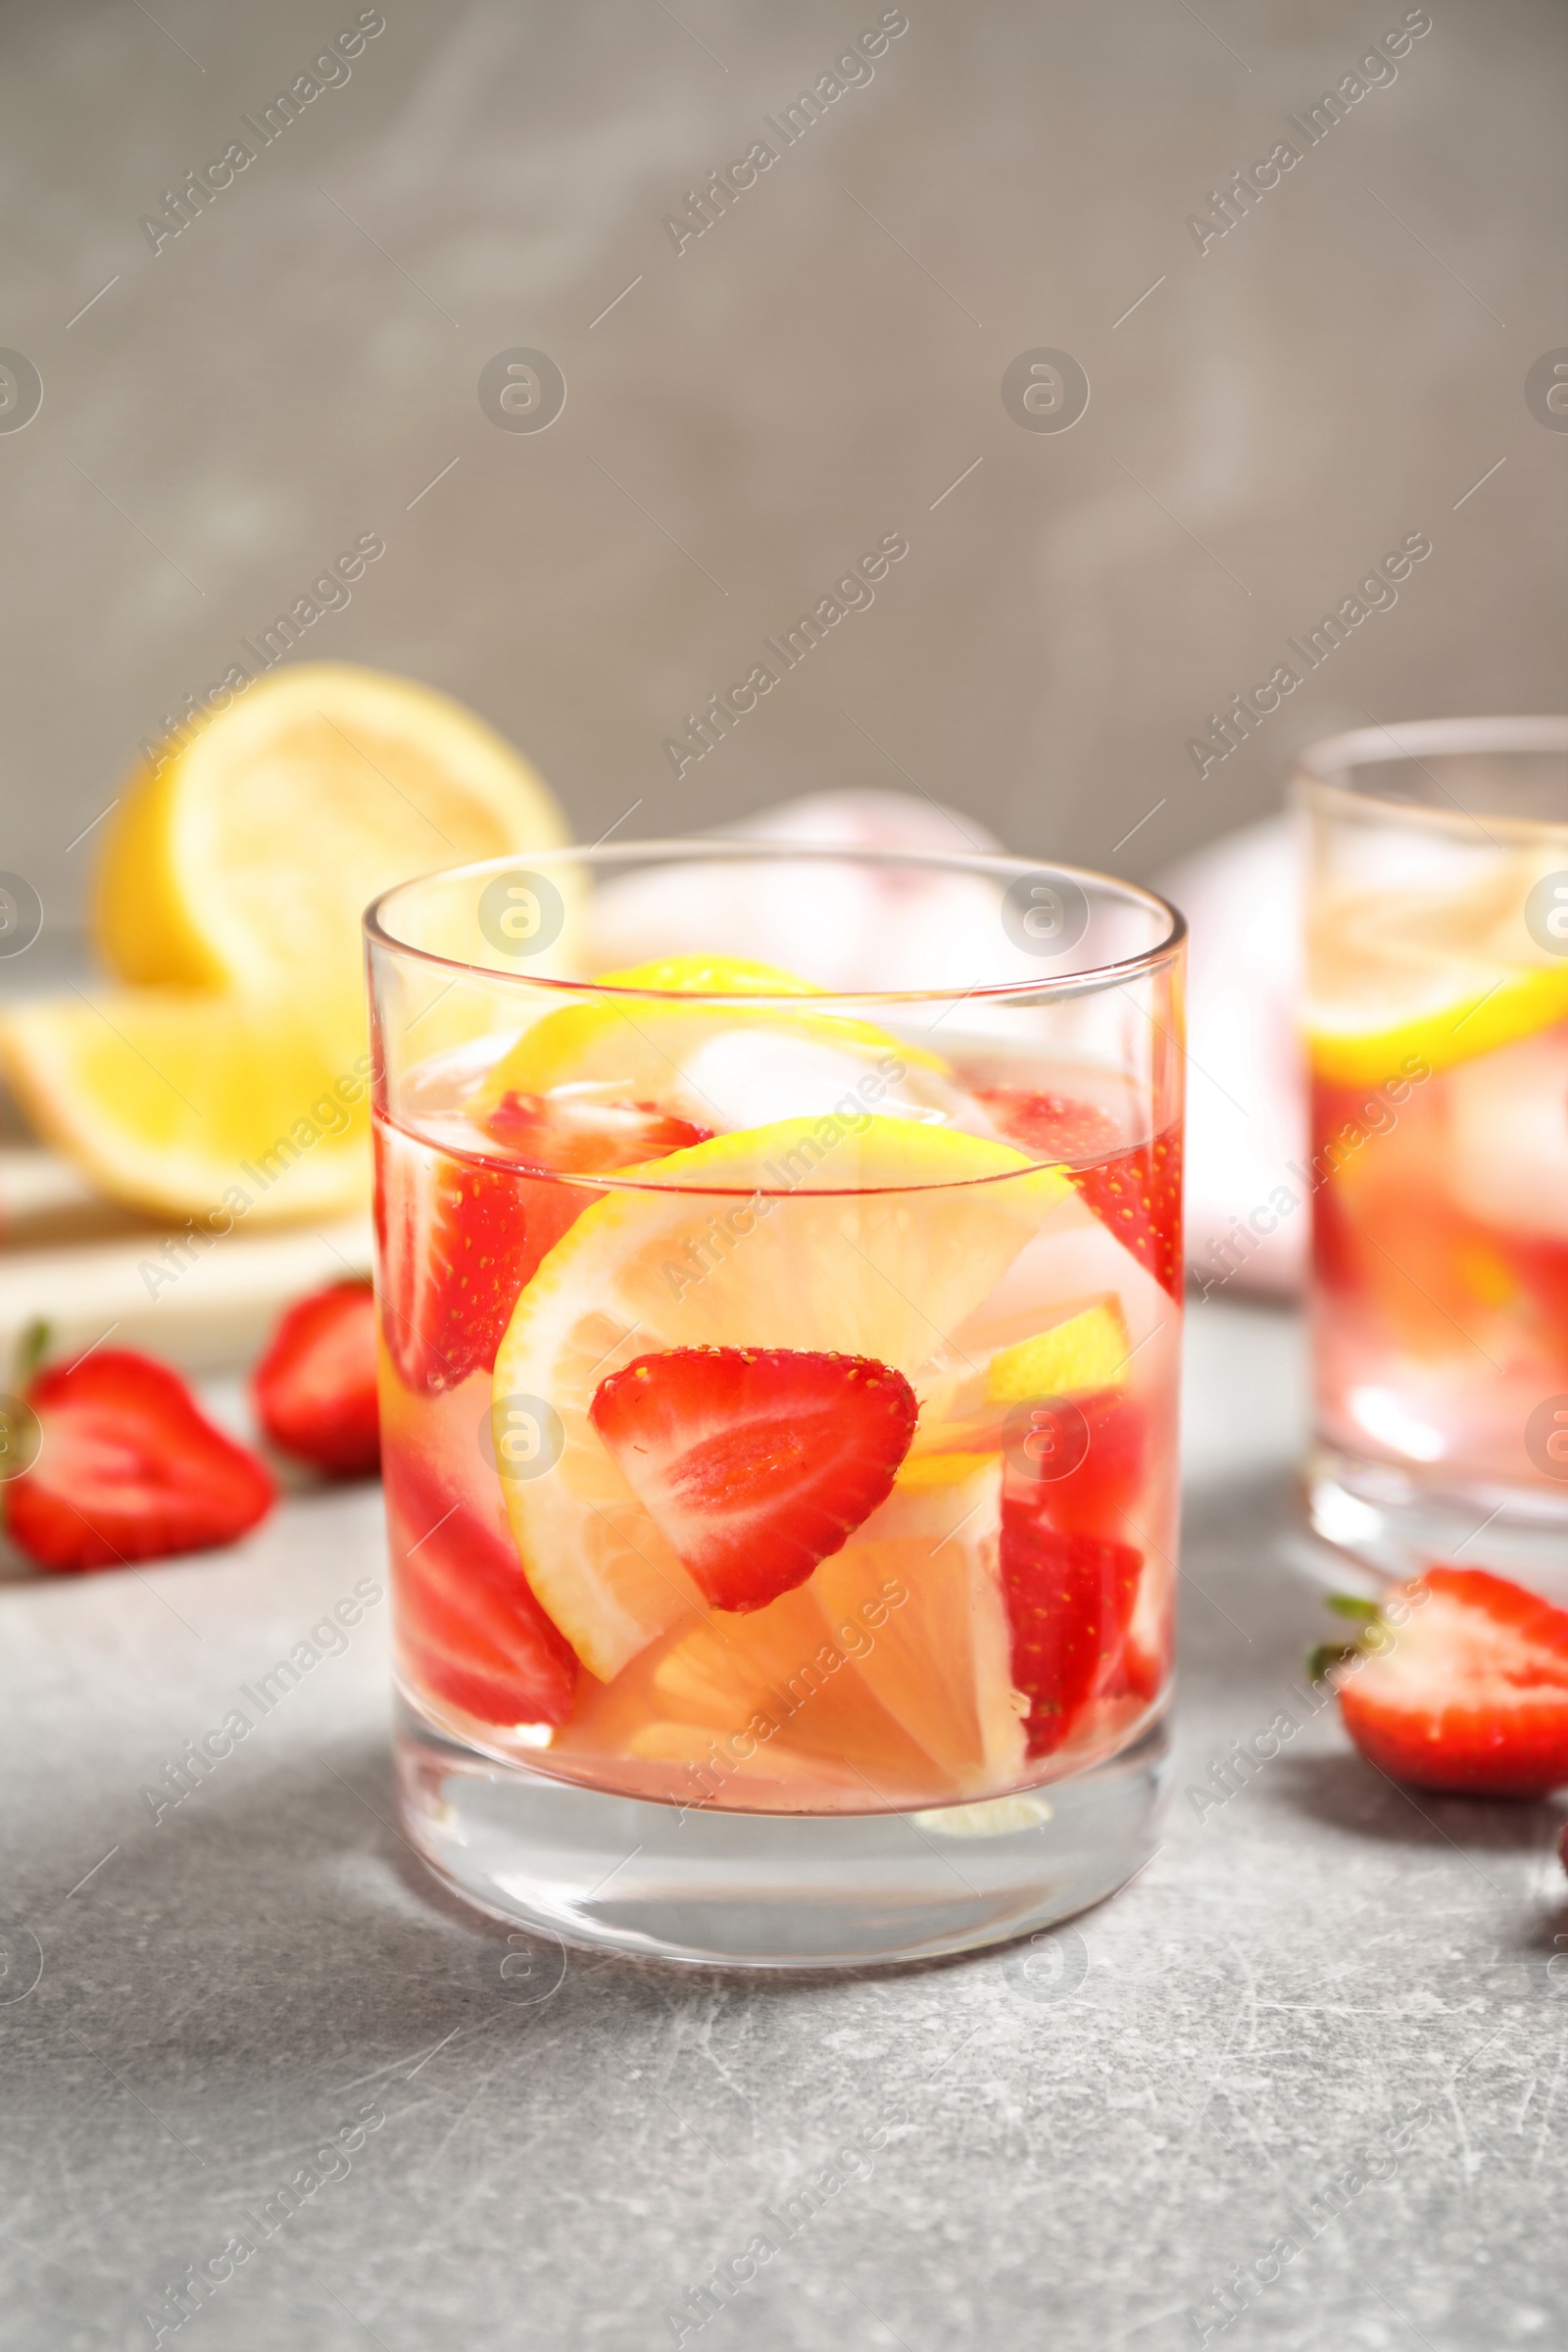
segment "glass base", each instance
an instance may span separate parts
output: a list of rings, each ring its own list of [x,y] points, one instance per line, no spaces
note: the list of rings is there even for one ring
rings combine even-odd
[[[564,1941],[683,1963],[780,1970],[851,1967],[923,1959],[1001,1942],[1051,1926],[1112,1893],[1153,1853],[1168,1769],[1169,1731],[1161,1716],[1119,1755],[1036,1790],[980,1804],[904,1814],[785,1816],[687,1808],[600,1793],[481,1753],[426,1718],[400,1692],[395,1735],[401,1808],[410,1838],[443,1881],[470,1904]]]
[[[1568,1485],[1559,1500],[1540,1488],[1486,1482],[1443,1486],[1387,1463],[1357,1457],[1333,1446],[1317,1446],[1309,1456],[1306,1473],[1306,1512],[1313,1533],[1342,1556],[1390,1580],[1404,1579],[1435,1563],[1481,1568],[1527,1586],[1558,1605],[1568,1606]]]

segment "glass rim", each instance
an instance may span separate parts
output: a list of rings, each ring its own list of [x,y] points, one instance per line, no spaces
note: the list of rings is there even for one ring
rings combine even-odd
[[[811,861],[914,867],[1016,880],[1030,876],[1064,878],[1081,887],[1091,885],[1165,918],[1165,935],[1139,954],[1073,971],[970,987],[813,992],[822,1004],[882,1007],[970,1001],[997,1003],[1075,996],[1121,985],[1173,963],[1188,938],[1188,923],[1180,910],[1155,891],[1092,868],[1003,855],[709,835],[666,837],[512,853],[427,871],[393,885],[370,902],[361,919],[368,944],[448,974],[557,991],[567,1001],[594,998],[690,1005],[694,992],[609,984],[452,957],[398,937],[387,921],[395,901],[435,884],[520,870],[545,872],[596,864],[611,868],[644,862]],[[707,1004],[800,1007],[801,996],[703,991]]]
[[[1526,841],[1568,831],[1568,819],[1489,811],[1483,820],[1455,800],[1451,809],[1421,802],[1394,799],[1352,781],[1356,771],[1373,765],[1421,767],[1423,759],[1492,753],[1503,756],[1568,752],[1567,713],[1422,719],[1391,725],[1378,723],[1314,742],[1294,755],[1288,787],[1292,801],[1301,808],[1317,808],[1373,821],[1393,817],[1445,832],[1479,831],[1494,839],[1494,828],[1510,840]]]

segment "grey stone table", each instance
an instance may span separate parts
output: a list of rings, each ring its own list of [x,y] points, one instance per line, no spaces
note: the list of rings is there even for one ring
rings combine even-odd
[[[1495,2352],[1568,2342],[1568,2238],[1560,2219],[1568,1891],[1552,1857],[1555,1811],[1409,1798],[1360,1765],[1324,1712],[1221,1802],[1212,1767],[1274,1720],[1320,1620],[1319,1592],[1286,1557],[1301,1391],[1298,1328],[1280,1312],[1211,1302],[1192,1314],[1182,1732],[1166,1843],[1128,1890],[1041,1944],[891,1975],[755,1983],[576,1955],[503,1978],[501,1932],[439,1894],[399,1838],[388,1783],[384,1601],[186,1799],[155,1821],[141,1791],[364,1577],[382,1585],[378,1492],[295,1495],[243,1552],[140,1574],[1,1588],[7,1973],[1,2009],[0,2348],[14,2352],[115,2352],[164,2341],[220,2352],[642,2351],[682,2341],[734,2352],[1012,2345],[1057,2352],[1211,2345],[1350,2352]],[[176,2331],[169,2289],[210,2263],[228,2274]],[[754,2278],[704,2302],[716,2264]]]

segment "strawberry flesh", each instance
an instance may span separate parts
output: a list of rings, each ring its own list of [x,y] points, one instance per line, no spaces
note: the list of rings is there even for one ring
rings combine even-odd
[[[615,1169],[662,1156],[710,1139],[711,1132],[646,1102],[620,1103],[567,1096],[544,1097],[508,1091],[483,1122],[484,1131],[525,1165],[548,1171],[587,1173]]]
[[[981,1090],[976,1096],[1000,1130],[1024,1149],[1052,1162],[1086,1162],[1099,1158],[1114,1149],[1120,1139],[1116,1122],[1097,1106],[1069,1097],[1009,1087]]]
[[[648,1105],[594,1102],[508,1093],[484,1122],[486,1136],[515,1158],[514,1165],[463,1160],[377,1131],[377,1213],[384,1334],[390,1358],[407,1389],[432,1395],[491,1369],[520,1291],[570,1225],[597,1198],[594,1188],[552,1180],[552,1176],[592,1174],[661,1156],[706,1139],[706,1131]]]
[[[588,1416],[631,1488],[714,1607],[735,1612],[755,1610],[801,1584],[886,1499],[914,1432],[919,1407],[904,1375],[873,1359],[815,1350],[687,1348],[640,1357],[600,1383]]]
[[[1009,1465],[1007,1484],[1061,1532],[1094,1536],[1124,1518],[1138,1494],[1148,1452],[1148,1423],[1142,1402],[1126,1390],[1114,1388],[1077,1393],[1062,1400],[1082,1415],[1088,1446],[1074,1467],[1062,1477],[1033,1480]]]
[[[1435,1567],[1391,1594],[1384,1611],[1399,1603],[1410,1612],[1397,1626],[1385,1617],[1378,1646],[1334,1674],[1343,1717],[1350,1737],[1369,1761],[1396,1780],[1442,1791],[1531,1799],[1568,1783],[1568,1613],[1517,1585],[1482,1570]]]
[[[331,1478],[354,1479],[375,1475],[380,1457],[373,1292],[368,1284],[350,1281],[332,1285],[293,1304],[282,1317],[252,1380],[253,1401],[262,1430],[273,1446]]]
[[[42,1438],[35,1464],[4,1489],[7,1533],[18,1548],[42,1567],[66,1572],[120,1565],[230,1544],[264,1517],[274,1499],[273,1479],[255,1456],[206,1419],[184,1382],[172,1369],[136,1351],[99,1349],[72,1366],[46,1370],[31,1383],[24,1398],[38,1418]]]
[[[387,1461],[385,1476],[390,1543],[398,1590],[398,1635],[411,1682],[480,1721],[499,1726],[565,1723],[571,1711],[578,1668],[574,1652],[535,1598],[513,1546],[466,1502],[454,1503],[438,1479],[402,1451]]]
[[[1001,1570],[1011,1637],[1011,1680],[1029,1703],[1025,1726],[1030,1758],[1051,1754],[1067,1739],[1091,1702],[1107,1688],[1121,1663],[1142,1571],[1142,1554],[1128,1544],[1051,1527],[1030,1501],[1004,1494],[1002,1510]]]
[[[1086,1204],[1174,1298],[1182,1288],[1182,1143],[1176,1125],[1140,1144],[1111,1152],[1117,1132],[1111,1120],[1096,1107],[1069,1098],[998,1087],[979,1096],[999,1129],[1025,1150],[1067,1164],[1066,1172]]]

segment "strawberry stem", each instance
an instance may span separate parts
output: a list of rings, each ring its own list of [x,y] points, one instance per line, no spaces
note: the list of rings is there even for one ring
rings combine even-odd
[[[1380,1614],[1379,1603],[1355,1595],[1340,1593],[1328,1596],[1326,1605],[1342,1616],[1368,1622],[1378,1621]]]
[[[13,1372],[13,1386],[15,1393],[20,1394],[28,1386],[48,1351],[53,1340],[52,1328],[44,1319],[36,1318],[24,1329],[18,1344]]]
[[[1326,1643],[1315,1646],[1308,1654],[1306,1669],[1308,1683],[1315,1684],[1323,1681],[1335,1667],[1342,1665],[1360,1654],[1358,1645],[1347,1643]]]

